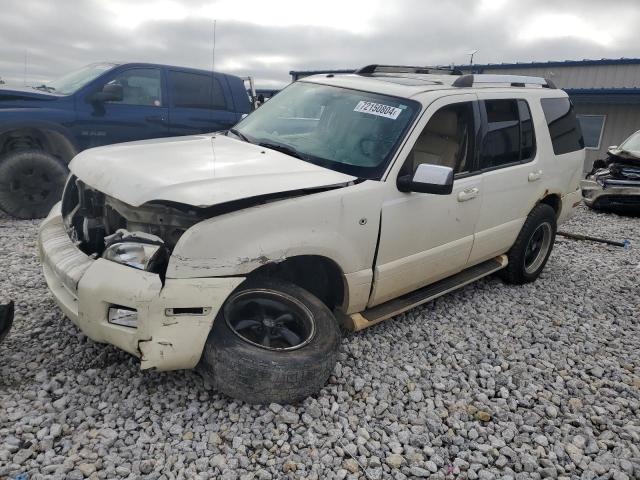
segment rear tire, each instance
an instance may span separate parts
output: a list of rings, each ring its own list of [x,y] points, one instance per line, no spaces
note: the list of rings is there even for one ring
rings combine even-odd
[[[557,228],[555,210],[547,204],[538,204],[529,214],[514,244],[508,253],[508,266],[498,273],[506,283],[515,284],[523,284],[532,282],[536,280],[544,268],[552,250]]]
[[[51,209],[61,198],[68,170],[64,162],[52,155],[40,150],[17,150],[0,157],[0,209],[12,216],[21,219],[32,219],[45,217]]]
[[[281,280],[265,278],[247,281],[229,297],[217,317],[210,333],[198,368],[201,374],[219,391],[231,397],[250,403],[264,404],[297,402],[319,391],[326,383],[336,363],[341,340],[339,325],[330,310],[315,296],[298,286]],[[301,320],[299,324],[287,324],[286,335],[282,335],[274,324],[280,322],[282,318]],[[271,340],[262,340],[272,328],[275,333]]]

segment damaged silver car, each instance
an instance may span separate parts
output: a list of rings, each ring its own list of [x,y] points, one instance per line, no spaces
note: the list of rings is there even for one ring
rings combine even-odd
[[[628,137],[620,146],[613,146],[609,148],[607,158],[603,160],[596,160],[593,165],[593,169],[581,183],[582,192],[585,204],[593,209],[614,210],[640,209],[640,130]]]

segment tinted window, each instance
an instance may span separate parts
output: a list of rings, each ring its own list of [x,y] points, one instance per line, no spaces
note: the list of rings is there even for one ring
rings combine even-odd
[[[226,109],[227,107],[224,94],[219,80],[209,75],[197,74],[184,72],[170,71],[169,76],[172,103],[173,107],[212,109]]]
[[[600,149],[600,142],[605,122],[605,115],[576,115],[580,125],[584,140],[584,144],[586,148],[596,149]]]
[[[520,118],[521,140],[521,160],[524,161],[531,159],[535,156],[536,145],[535,140],[535,133],[531,113],[527,102],[523,100],[518,100],[519,114]]]
[[[559,155],[579,150],[585,147],[580,126],[577,121],[573,106],[568,98],[547,98],[540,101],[547,121],[552,142],[554,154]]]
[[[520,161],[520,117],[517,100],[488,100],[484,102],[487,120],[487,130],[483,139],[481,151],[481,168],[491,168]]]
[[[123,101],[108,103],[118,103],[132,105],[157,106],[161,106],[161,80],[159,69],[135,69],[127,70],[119,74],[107,83],[122,85],[123,93]]]
[[[473,157],[475,133],[473,107],[472,102],[463,102],[444,107],[434,113],[417,140],[408,158],[405,168],[408,174],[410,169],[414,172],[421,163],[441,165],[453,168],[455,173],[469,172],[473,167]]]

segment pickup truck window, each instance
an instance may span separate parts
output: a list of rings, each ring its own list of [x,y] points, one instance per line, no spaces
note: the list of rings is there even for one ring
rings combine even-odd
[[[116,103],[130,105],[161,106],[161,78],[159,69],[151,68],[140,68],[127,70],[119,74],[107,84],[121,84],[123,91],[123,97],[122,101],[111,101],[108,103]]]
[[[227,106],[225,96],[221,85],[218,79],[209,75],[196,74],[187,72],[169,71],[169,81],[172,105],[173,107],[184,108],[216,109],[221,110],[226,110]]]
[[[419,109],[419,104],[412,100],[350,89],[304,82],[298,82],[289,86],[238,124],[234,130],[252,143],[280,145],[280,149],[288,148],[305,161],[362,178],[377,179],[382,176],[396,148]]]
[[[72,94],[102,74],[116,66],[113,64],[91,64],[48,83],[46,87],[58,93],[66,95]]]

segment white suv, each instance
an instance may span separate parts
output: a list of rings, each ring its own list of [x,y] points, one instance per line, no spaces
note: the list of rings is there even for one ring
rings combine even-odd
[[[566,219],[581,200],[579,186],[584,158],[582,137],[567,95],[542,78],[463,74],[426,67],[369,66],[349,75],[317,75],[292,84],[229,131],[215,134],[129,143],[87,150],[74,158],[63,198],[40,227],[39,245],[46,280],[61,309],[89,338],[116,346],[140,358],[142,367],[164,370],[199,368],[221,392],[253,403],[298,401],[321,388],[334,368],[342,329],[360,330],[498,270],[509,284],[534,281],[545,265],[553,245],[557,224]]]

